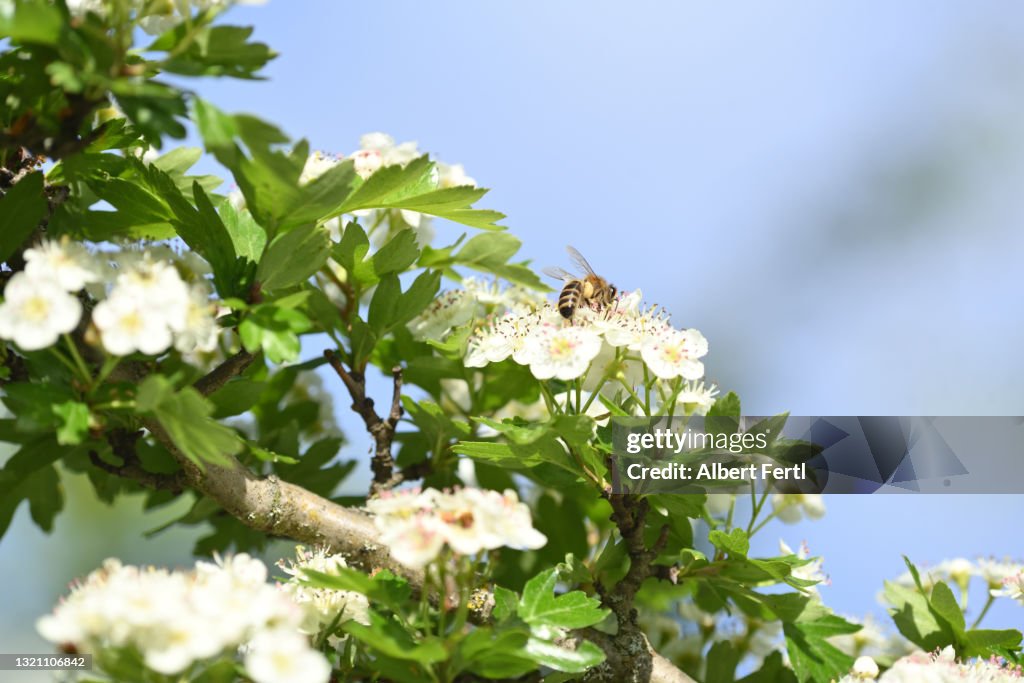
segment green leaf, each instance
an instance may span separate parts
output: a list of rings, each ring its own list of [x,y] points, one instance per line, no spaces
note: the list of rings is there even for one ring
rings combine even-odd
[[[264,290],[272,291],[289,287],[305,281],[324,266],[330,253],[331,239],[326,229],[311,224],[280,235],[271,242],[259,263],[256,276]]]
[[[746,533],[741,528],[735,528],[728,534],[720,530],[712,530],[709,534],[709,541],[716,547],[732,556],[745,557],[749,549],[749,540]]]
[[[740,417],[741,413],[741,407],[740,400],[737,394],[731,391],[723,397],[717,398],[715,402],[708,411],[708,416],[719,416]]]
[[[426,665],[445,660],[449,657],[442,641],[434,636],[423,638],[417,642],[396,620],[387,618],[370,609],[370,625],[364,625],[351,620],[342,625],[343,630],[357,638],[372,651],[378,651],[397,659],[414,661]]]
[[[520,617],[532,626],[549,626],[558,628],[575,629],[593,625],[603,620],[609,611],[600,607],[600,601],[580,591],[574,591],[557,596],[553,594],[558,575],[557,569],[553,568],[541,573],[528,581],[524,588],[517,612]]]
[[[455,656],[456,661],[462,660],[458,670],[467,670],[487,678],[515,679],[536,669],[536,664],[524,651],[529,635],[522,629],[496,631],[486,627],[478,627],[460,641]]]
[[[486,193],[485,189],[469,187],[437,189],[433,174],[434,165],[424,156],[409,162],[406,166],[394,165],[381,168],[359,185],[330,215],[352,212],[363,209],[385,208],[413,210],[491,231],[504,229],[496,224],[505,215],[494,211],[472,209],[471,205]]]
[[[247,292],[245,273],[247,266],[247,258],[236,253],[235,243],[227,228],[200,184],[196,181],[193,185],[193,194],[197,208],[193,210],[185,201],[175,202],[175,215],[172,220],[179,236],[193,249],[201,255],[210,263],[214,273],[214,284],[222,297],[245,296]]]
[[[266,386],[265,382],[255,381],[246,377],[236,377],[226,383],[208,398],[214,406],[213,418],[218,419],[238,415],[247,411],[259,402],[261,393]]]
[[[412,196],[420,195],[433,190],[435,186],[432,176],[433,165],[427,156],[422,156],[403,166],[395,164],[381,168],[371,175],[351,193],[336,213],[351,213],[356,210],[379,208],[390,208],[390,205]]]
[[[739,683],[796,683],[796,679],[791,669],[788,668],[783,660],[782,653],[775,651],[768,655],[759,670],[741,679]]]
[[[259,261],[265,247],[267,238],[265,231],[256,222],[248,211],[237,209],[228,202],[223,202],[220,207],[219,213],[232,242],[234,252],[239,258],[254,263]]]
[[[160,375],[149,375],[139,387],[136,402],[139,411],[151,414],[160,424],[177,447],[196,464],[201,465],[206,462],[217,465],[228,465],[230,461],[227,456],[240,452],[243,443],[234,431],[212,419],[213,405],[193,388],[188,386],[176,391],[169,379]]]
[[[226,114],[200,98],[194,98],[194,117],[207,149],[225,166],[230,170],[246,201],[247,208],[272,238],[283,228],[285,220],[302,202],[302,192],[299,187],[298,180],[306,160],[307,146],[300,145],[295,149],[302,155],[284,153],[275,147],[290,141],[279,129],[252,116]],[[248,152],[244,153],[235,140],[241,140]]]
[[[421,252],[416,244],[415,233],[411,230],[401,230],[376,252],[372,258],[374,271],[379,276],[391,273],[399,273],[404,271],[415,262]]]
[[[492,611],[492,615],[496,621],[500,622],[516,614],[517,606],[519,598],[516,593],[501,586],[496,586],[493,592],[495,601],[495,605]]]
[[[75,401],[66,401],[68,402],[57,403],[52,406],[53,413],[58,417],[61,423],[56,432],[57,442],[61,445],[78,445],[88,434],[90,413],[88,405]]]
[[[369,306],[367,317],[367,323],[378,337],[382,336],[393,327],[397,318],[396,308],[401,295],[401,286],[397,275],[391,274],[380,281],[375,290]]]
[[[986,658],[993,654],[998,655],[1000,649],[1016,650],[1020,648],[1022,637],[1021,631],[1013,629],[1000,630],[980,629],[974,629],[966,632],[964,640],[967,647],[962,657],[981,657]]]
[[[331,255],[334,260],[345,269],[351,279],[358,283],[369,285],[375,284],[378,279],[371,261],[365,261],[364,257],[369,251],[369,241],[366,234],[358,223],[352,222],[345,227],[341,240],[332,250]]]
[[[834,615],[826,615],[811,621],[788,622],[783,624],[783,629],[786,639],[788,652],[794,672],[800,681],[813,683],[838,679],[848,673],[853,664],[853,658],[842,652],[825,639],[838,634],[856,632],[860,628]]]
[[[732,683],[735,679],[735,670],[742,655],[729,641],[719,641],[714,644],[709,651],[706,658],[707,664],[704,683]]]
[[[605,658],[604,652],[596,645],[589,641],[581,641],[576,650],[571,650],[560,646],[552,642],[535,638],[530,638],[526,647],[526,653],[539,664],[560,671],[576,673],[582,672],[603,662]]]
[[[398,577],[387,570],[382,570],[372,577],[347,567],[336,567],[329,574],[305,568],[302,572],[302,583],[315,587],[360,593],[368,598],[373,604],[384,606],[396,612],[400,611],[411,596],[411,588],[406,580]]]
[[[255,77],[255,73],[277,55],[263,43],[247,41],[254,30],[250,27],[226,26],[203,27],[188,34],[190,27],[183,23],[157,40],[153,45],[163,45],[172,41],[164,39],[173,36],[174,42],[165,49],[187,45],[187,49],[178,51],[175,56],[162,62],[161,69],[167,72],[191,76],[224,76],[247,79]]]
[[[51,45],[56,44],[61,34],[64,24],[60,11],[53,5],[36,1],[17,0],[4,7],[0,7],[0,38],[7,37],[21,43],[35,43]]]
[[[244,317],[239,326],[239,335],[244,347],[252,353],[263,351],[269,360],[275,363],[289,362],[297,359],[301,346],[298,335],[311,329],[311,322],[303,312],[294,308],[287,308],[271,303],[256,306]]]
[[[916,590],[891,582],[884,582],[884,597],[890,605],[890,614],[900,633],[923,649],[929,651],[952,644],[956,638],[949,624],[945,620],[940,621],[931,609],[925,596]]]
[[[946,583],[938,582],[932,588],[929,601],[937,616],[945,621],[953,630],[958,637],[962,636],[966,628],[965,618],[952,591]]]
[[[5,261],[19,248],[38,226],[46,212],[48,204],[43,192],[43,173],[35,172],[27,175],[7,191],[0,200],[0,239],[0,261]]]
[[[10,458],[0,472],[0,539],[5,534],[19,505],[26,499],[29,503],[30,515],[35,523],[46,532],[51,531],[55,516],[63,508],[63,492],[57,471],[52,464],[62,457],[70,455],[74,452],[59,446],[51,436],[45,436],[24,445]]]
[[[198,162],[202,155],[202,149],[197,147],[190,147],[182,146],[171,150],[153,160],[151,164],[171,176],[184,174],[190,168]]]
[[[408,322],[425,310],[437,294],[440,288],[441,278],[441,273],[437,271],[424,271],[414,280],[407,291],[403,292],[395,307],[393,320],[389,328],[393,329]]]

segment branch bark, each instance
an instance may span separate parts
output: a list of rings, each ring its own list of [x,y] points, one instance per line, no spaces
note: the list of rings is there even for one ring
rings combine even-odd
[[[365,425],[375,444],[374,454],[371,460],[371,466],[374,476],[370,492],[374,496],[392,488],[406,480],[420,477],[429,472],[429,461],[417,465],[404,471],[396,471],[392,448],[396,427],[403,414],[401,399],[402,377],[402,367],[396,366],[392,369],[393,383],[393,391],[390,409],[387,418],[382,418],[375,409],[373,399],[366,395],[365,378],[360,372],[347,370],[338,354],[329,349],[324,351],[325,358],[341,379],[353,401],[351,409],[361,416]]]

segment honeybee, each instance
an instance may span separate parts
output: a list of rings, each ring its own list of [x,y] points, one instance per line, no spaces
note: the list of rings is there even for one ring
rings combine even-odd
[[[561,280],[565,283],[558,300],[558,310],[564,318],[571,319],[576,309],[581,306],[590,305],[598,309],[611,305],[617,294],[617,288],[602,277],[597,275],[586,259],[574,248],[570,246],[566,248],[572,260],[584,273],[583,277],[578,277],[560,268],[546,268],[543,272],[549,276]]]

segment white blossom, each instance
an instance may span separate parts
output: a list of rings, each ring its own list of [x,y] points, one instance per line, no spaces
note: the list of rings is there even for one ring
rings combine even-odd
[[[789,524],[797,523],[805,516],[809,519],[819,519],[823,517],[826,511],[823,497],[819,494],[773,494],[771,498],[772,506],[776,516],[782,521]]]
[[[428,339],[440,340],[444,338],[452,329],[473,319],[476,307],[476,301],[467,290],[452,290],[439,295],[426,309],[407,324],[413,338],[422,341]]]
[[[82,314],[82,306],[78,299],[69,293],[55,280],[44,276],[33,277],[23,271],[12,275],[3,292],[4,300],[0,307],[0,338],[14,341],[18,346],[27,351],[37,350],[53,345],[61,335],[72,331],[77,326]]]
[[[139,257],[128,252],[122,253],[121,262],[126,266],[117,275],[110,297],[124,296],[136,299],[139,305],[153,310],[172,331],[182,331],[186,326],[190,296],[188,287],[177,270],[168,257],[161,258],[162,254],[156,248],[145,252]]]
[[[708,344],[698,330],[669,330],[661,334],[646,338],[642,343],[640,349],[643,360],[654,375],[661,379],[671,379],[679,376],[689,380],[699,380],[704,374],[703,364],[698,359],[707,354]]]
[[[1024,571],[1024,564],[1013,561],[1007,558],[1000,560],[992,558],[979,558],[975,565],[977,575],[986,581],[989,589],[1000,588],[1003,584],[1004,580],[1014,575]]]
[[[563,380],[575,379],[585,374],[590,363],[597,355],[601,349],[602,339],[595,331],[582,327],[560,327],[538,326],[529,333],[523,343],[523,353],[533,375],[539,380],[555,378]]]
[[[388,492],[367,502],[367,509],[371,512],[382,539],[398,562],[413,568],[422,567],[436,559],[445,545],[457,554],[472,555],[504,546],[520,549],[536,549],[546,544],[546,537],[533,527],[530,510],[511,489],[503,493],[473,488],[461,488],[451,491],[428,489],[421,491]]]
[[[319,657],[299,631],[305,610],[290,599],[289,593],[266,583],[267,569],[260,561],[243,553],[211,562],[199,561],[192,571],[172,571],[150,567],[127,566],[112,558],[77,584],[50,614],[37,620],[37,630],[47,641],[88,654],[113,648],[134,650],[148,669],[167,676],[180,674],[195,662],[226,655],[233,656],[249,641],[260,642],[269,632],[276,640],[288,641],[291,655],[299,662],[309,662],[312,654]],[[250,672],[254,678],[264,673],[265,660]],[[294,678],[290,680],[326,681],[326,671],[321,677]],[[260,648],[249,647],[250,655]],[[269,673],[262,680],[271,681]],[[263,649],[263,655],[274,650]]]
[[[172,342],[172,333],[162,312],[157,308],[146,304],[143,300],[124,291],[119,291],[97,304],[92,315],[93,321],[100,333],[103,346],[109,353],[120,356],[127,355],[136,351],[149,355],[157,355],[167,350]]]
[[[315,151],[310,154],[305,163],[299,178],[299,185],[305,185],[310,183],[340,163],[340,158],[320,151]]]
[[[339,554],[330,554],[323,548],[310,551],[299,545],[296,549],[296,560],[287,562],[282,561],[277,564],[284,572],[292,577],[282,585],[282,589],[291,596],[292,600],[305,609],[306,615],[298,631],[315,637],[325,626],[352,620],[369,625],[368,610],[369,606],[366,597],[359,593],[311,586],[302,583],[303,570],[309,569],[327,574],[336,573],[336,569],[348,567],[344,557]]]
[[[718,387],[712,384],[707,386],[704,381],[686,381],[676,397],[676,404],[682,407],[685,414],[702,416],[706,415],[714,403],[719,392]]]
[[[438,176],[438,184],[439,188],[448,188],[462,186],[471,186],[475,187],[477,183],[475,179],[467,175],[462,164],[449,165],[442,162],[437,162]]]
[[[990,595],[997,597],[1009,597],[1019,602],[1024,606],[1024,571],[1004,578],[1001,589],[990,589]]]
[[[331,668],[329,663],[322,653],[311,649],[305,637],[291,631],[277,632],[268,631],[259,634],[249,645],[244,662],[246,672],[255,683],[327,683],[330,677]]]
[[[25,263],[24,273],[34,279],[52,279],[67,292],[78,292],[88,284],[102,280],[102,273],[95,259],[83,245],[71,241],[65,236],[60,241],[46,240],[24,252]]]
[[[994,658],[988,660],[976,659],[969,662],[957,662],[955,652],[952,646],[948,646],[940,652],[931,654],[923,652],[918,652],[902,657],[877,679],[881,683],[1018,683],[1021,678],[1021,668],[1009,665],[1004,665]],[[853,672],[841,679],[839,683],[857,683],[873,679],[871,666],[859,660],[855,663]]]
[[[197,352],[208,353],[216,349],[220,330],[215,317],[215,307],[209,299],[209,292],[205,284],[196,284],[189,288],[184,328],[177,332],[174,342],[175,349],[183,353]]]
[[[879,668],[874,659],[869,656],[860,656],[855,661],[852,670],[853,677],[863,680],[874,680],[879,674]]]

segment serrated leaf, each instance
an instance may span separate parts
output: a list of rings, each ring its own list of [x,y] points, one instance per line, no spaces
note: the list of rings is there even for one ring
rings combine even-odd
[[[378,276],[393,273],[399,273],[404,271],[415,262],[421,252],[416,242],[415,233],[411,230],[401,230],[376,252],[372,258],[374,270]]]
[[[357,638],[372,651],[378,651],[397,659],[416,661],[421,664],[427,665],[447,659],[448,655],[442,641],[436,637],[432,636],[416,640],[396,621],[385,617],[373,610],[369,611],[370,626],[351,621],[342,625],[343,630]]]
[[[501,586],[496,586],[493,592],[495,603],[492,613],[493,618],[500,622],[516,614],[519,597],[516,593]]]
[[[932,608],[938,616],[951,626],[955,634],[961,637],[966,627],[966,622],[962,611],[952,591],[945,582],[938,582],[933,586],[929,600]]]
[[[306,226],[297,228],[280,235],[271,242],[259,263],[257,270],[256,277],[264,290],[271,291],[287,288],[305,281],[325,265],[330,253],[331,241],[328,231],[322,227],[310,224]]]
[[[526,647],[526,653],[539,664],[560,671],[575,673],[582,672],[603,662],[606,654],[596,645],[589,641],[580,641],[576,650],[571,650],[551,642],[530,637]]]
[[[712,530],[709,534],[709,541],[716,547],[732,556],[736,556],[745,557],[749,549],[749,539],[746,533],[740,528],[734,528],[727,534],[720,530]]]
[[[884,585],[884,597],[890,605],[890,614],[900,633],[923,649],[929,651],[952,644],[955,639],[951,627],[944,621],[940,622],[931,609],[926,598],[919,591],[888,581]]]
[[[57,442],[62,445],[78,445],[88,434],[90,413],[88,405],[75,401],[68,401],[60,403],[52,405],[52,411],[59,419],[61,423],[56,432]]]
[[[600,607],[600,601],[587,595],[581,591],[572,591],[555,597],[553,593],[558,577],[558,569],[552,568],[541,573],[529,580],[524,588],[517,612],[520,617],[532,626],[549,626],[557,628],[575,629],[593,625],[603,620],[610,611]]]
[[[227,456],[238,453],[244,444],[234,431],[212,419],[213,405],[191,386],[176,390],[167,378],[159,375],[150,375],[140,384],[136,400],[139,411],[151,414],[167,433],[177,448],[196,464],[208,463],[227,466],[230,462]]]
[[[277,55],[266,44],[248,41],[253,29],[249,27],[227,26],[210,26],[196,28],[184,23],[159,38],[153,45],[161,46],[171,43],[167,48],[154,48],[173,50],[174,56],[160,63],[163,71],[190,76],[226,76],[245,79],[256,78],[256,72]],[[180,45],[186,49],[175,49]]]
[[[295,308],[282,307],[276,303],[261,304],[250,311],[239,324],[239,336],[245,349],[252,353],[263,351],[269,360],[275,363],[289,362],[297,359],[301,346],[298,335],[311,329],[312,323],[303,312]]]
[[[0,225],[4,226],[0,232],[0,261],[5,261],[19,248],[38,226],[46,211],[48,204],[43,192],[43,173],[35,172],[25,176],[0,198]]]

